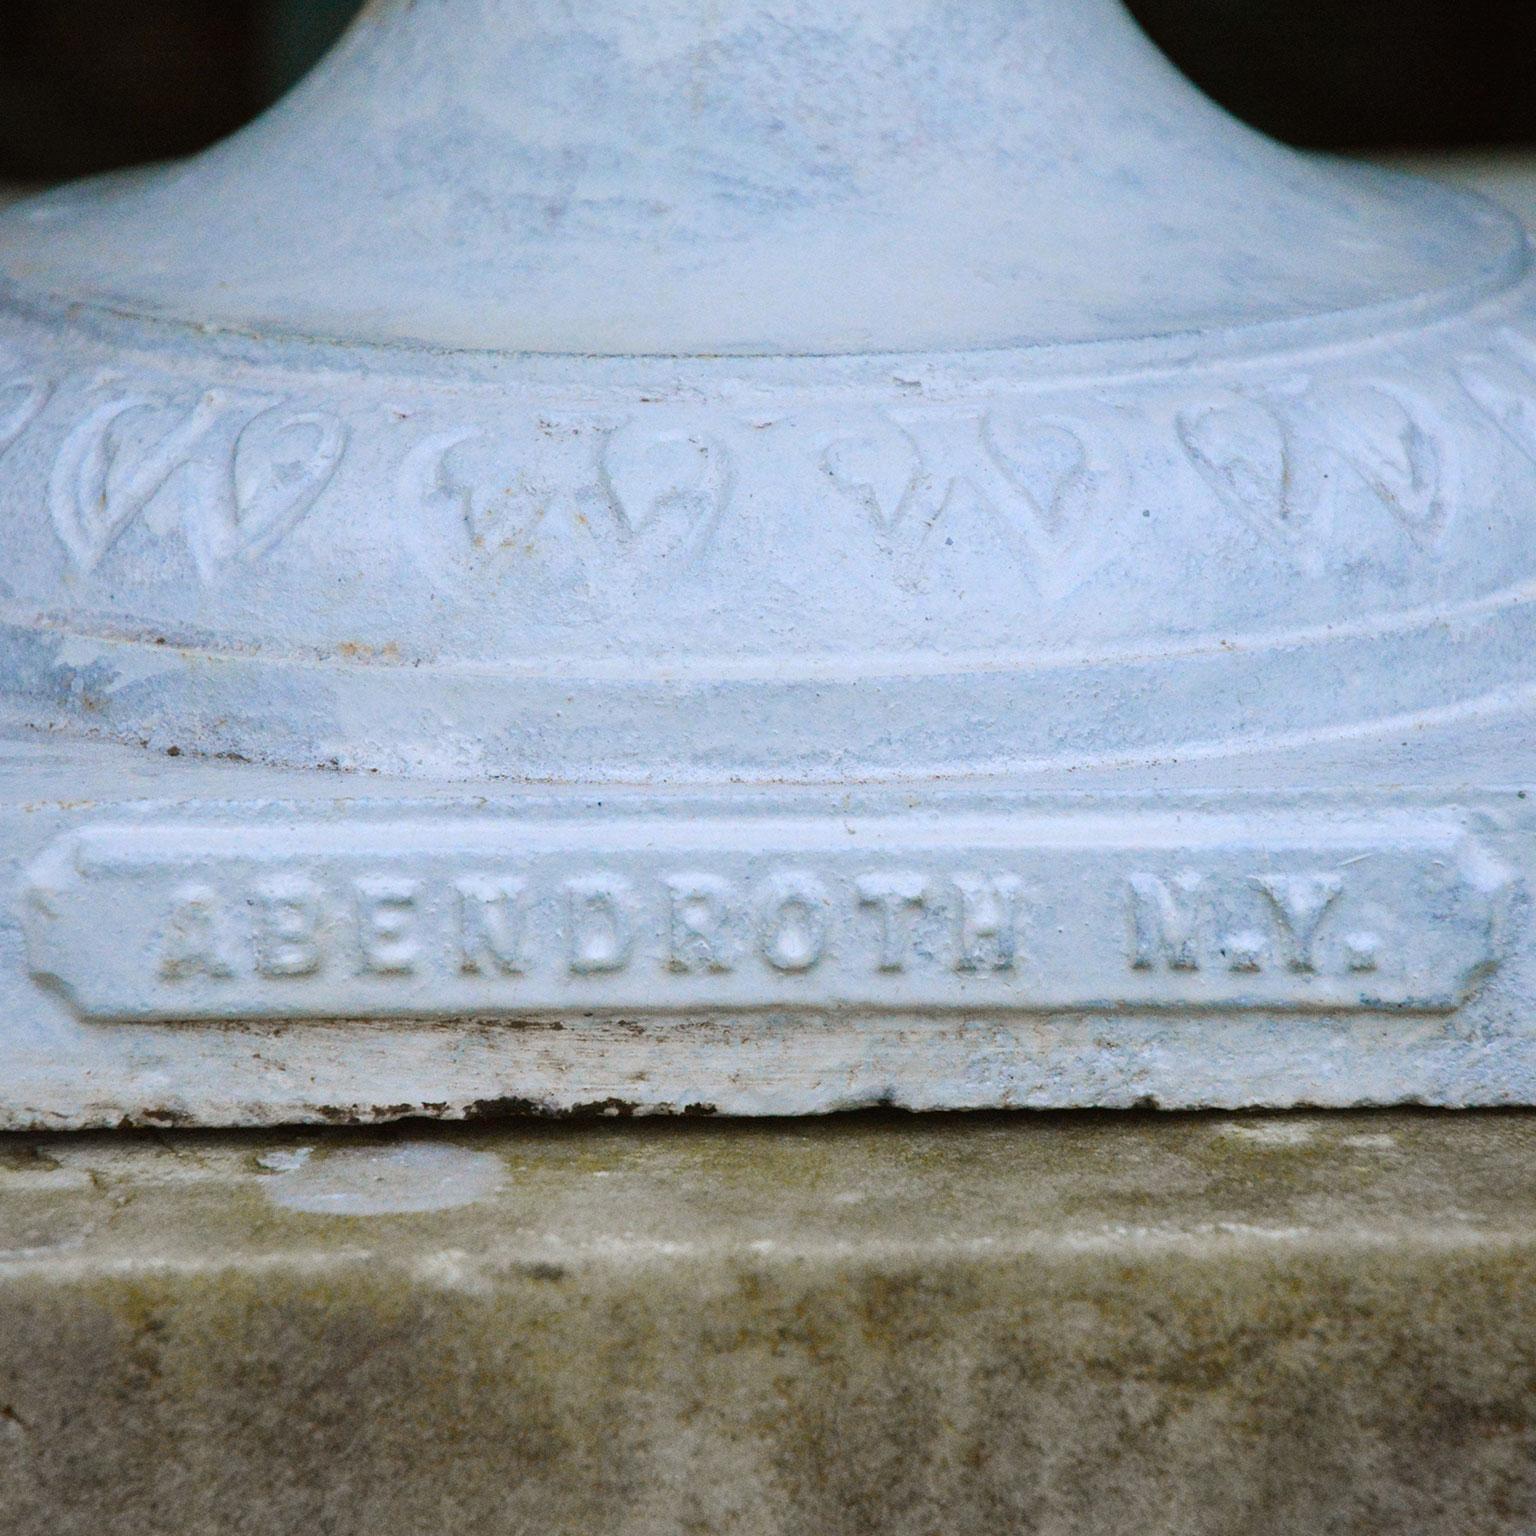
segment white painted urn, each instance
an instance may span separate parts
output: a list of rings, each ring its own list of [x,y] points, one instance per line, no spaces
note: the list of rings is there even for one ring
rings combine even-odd
[[[493,1106],[780,1113],[888,1102],[917,1107],[1536,1101],[1536,940],[1526,899],[1536,656],[1536,309],[1523,230],[1476,198],[1269,143],[1206,103],[1107,0],[379,0],[317,72],[264,120],[192,162],[52,192],[0,217],[0,870],[0,1123],[15,1126],[462,1116]]]

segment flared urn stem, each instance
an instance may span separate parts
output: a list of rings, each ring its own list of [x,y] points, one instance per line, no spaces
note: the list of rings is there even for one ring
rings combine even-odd
[[[277,333],[501,351],[586,355],[812,355],[1021,347],[1208,330],[1400,300],[1483,273],[1499,258],[1473,230],[1370,174],[1306,160],[1243,129],[1199,96],[1145,39],[1116,0],[682,0],[577,6],[521,0],[389,0],[368,10],[334,54],[287,102],[224,147],[159,177],[61,194],[1,223],[0,257],[19,278],[130,311]]]

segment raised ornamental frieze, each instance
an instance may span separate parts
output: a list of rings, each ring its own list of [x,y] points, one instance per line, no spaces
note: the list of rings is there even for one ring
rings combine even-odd
[[[652,430],[632,422],[606,436],[601,449],[601,477],[622,541],[631,546],[648,546],[652,551],[687,563],[698,556],[709,543],[732,498],[736,475],[731,453],[710,433],[684,429]]]
[[[219,416],[217,396],[206,397],[190,407],[178,410],[149,394],[113,393],[97,403],[70,429],[54,462],[47,498],[55,531],[76,565],[85,571],[95,567],[134,519],[138,518],[177,472],[188,466],[194,449]]]
[[[215,386],[189,398],[154,381],[78,379],[63,386],[21,371],[0,381],[0,456],[45,427],[55,440],[45,493],[56,536],[76,571],[94,571],[136,523],[157,537],[183,536],[202,578],[273,552],[324,496],[355,437],[369,438],[360,465],[393,464],[379,492],[409,520],[413,509],[446,510],[471,556],[511,548],[537,556],[539,530],[555,514],[579,531],[589,578],[600,583],[681,571],[705,556],[752,486],[754,423],[731,414],[587,412],[445,422],[417,410],[378,410],[344,422],[299,393],[263,395]],[[1296,376],[1277,389],[1141,392],[1110,410],[1087,406],[1070,389],[976,412],[950,405],[896,405],[829,432],[790,417],[780,422],[771,451],[777,484],[786,484],[786,463],[838,500],[862,509],[870,554],[882,551],[899,580],[924,571],[947,540],[983,524],[1040,594],[1060,598],[1093,577],[1124,545],[1114,517],[1157,499],[1180,464],[1211,497],[1209,517],[1233,521],[1307,572],[1318,575],[1372,506],[1398,527],[1420,557],[1439,552],[1461,491],[1441,394],[1405,369],[1375,377]],[[1536,466],[1536,355],[1511,331],[1501,349],[1463,358],[1443,387],[1476,411]],[[773,510],[773,496],[754,495],[752,506]]]
[[[1088,577],[1109,551],[1112,532],[1107,521],[1123,490],[1123,463],[1119,448],[1109,449],[1110,434],[1092,432],[1084,423],[1063,417],[994,411],[985,418],[981,430],[984,447],[1012,493],[1007,502],[1009,516],[1019,535],[1025,565],[1037,574],[1038,585],[1056,597]]]
[[[56,533],[76,566],[87,572],[97,566],[126,530],[181,479],[176,516],[156,520],[155,532],[165,533],[171,523],[180,523],[201,573],[206,577],[232,560],[258,557],[273,547],[312,506],[341,462],[346,433],[334,416],[210,390],[189,405],[149,393],[115,390],[96,400],[67,433],[54,461],[48,487],[48,506]]]
[[[840,493],[864,506],[876,538],[906,571],[919,570],[932,551],[965,518],[984,517],[1019,567],[1043,591],[1055,596],[1084,579],[1109,551],[1111,535],[1103,514],[1118,478],[1109,454],[1099,449],[1087,425],[1066,415],[1021,411],[972,416],[909,411],[876,420],[863,432],[838,437],[824,449],[820,463]]]
[[[1536,465],[1536,375],[1509,355],[1489,352],[1471,356],[1464,360],[1459,375],[1463,390],[1481,410],[1532,463]]]
[[[908,515],[915,490],[925,470],[913,436],[883,415],[859,430],[836,437],[824,448],[820,464],[838,490],[865,508],[873,528],[879,535],[889,536]]]

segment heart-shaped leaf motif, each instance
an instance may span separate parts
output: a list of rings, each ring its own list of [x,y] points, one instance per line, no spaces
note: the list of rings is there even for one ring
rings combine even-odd
[[[327,412],[289,412],[280,406],[260,412],[241,429],[235,444],[232,469],[234,488],[234,556],[253,559],[272,549],[313,506],[336,472],[345,450],[346,434],[341,422]]]
[[[473,503],[474,483],[460,473],[454,451],[479,438],[479,434],[463,428],[429,435],[410,450],[403,460],[396,479],[397,498],[404,506],[428,509],[447,509],[458,516],[474,538],[476,532]]]
[[[994,412],[981,423],[982,445],[994,472],[984,500],[1002,520],[1003,529],[1030,569],[1034,583],[1045,597],[1058,598],[1082,583],[1113,551],[1108,514],[1116,499],[1112,461],[1097,453],[1085,422]]]
[[[1434,540],[1444,531],[1447,510],[1442,496],[1444,467],[1435,438],[1423,428],[1416,413],[1395,394],[1377,385],[1331,389],[1318,398],[1330,438],[1389,510],[1416,539]]]
[[[680,429],[648,429],[633,423],[614,432],[605,443],[601,464],[602,476],[623,543],[666,555],[680,549],[696,555],[706,545],[727,505],[733,485],[730,458],[724,446],[708,436]]]
[[[1291,548],[1301,543],[1311,531],[1311,520],[1296,507],[1291,480],[1291,448],[1287,428],[1274,409],[1251,399],[1236,396],[1183,409],[1178,416],[1177,429],[1184,450],[1207,484],[1263,536]]]
[[[68,433],[52,466],[49,489],[50,513],[56,532],[75,563],[85,571],[95,567],[139,507],[121,493],[114,494],[108,483],[117,453],[112,433],[119,420],[135,410],[152,408],[155,402],[143,397],[121,397],[99,404]]]
[[[901,518],[921,471],[921,462],[912,439],[891,422],[885,421],[839,438],[828,445],[822,457],[822,467],[839,491],[863,507],[878,529],[891,530]]]
[[[1023,509],[1049,543],[1062,547],[1096,531],[1092,517],[1093,479],[1088,448],[1078,430],[1055,421],[1019,420],[995,413],[984,422],[983,437],[988,452],[1024,502]]]
[[[1460,370],[1461,384],[1470,398],[1526,456],[1536,463],[1536,381],[1520,367],[1504,358],[1488,355],[1466,359]]]
[[[21,377],[0,382],[0,456],[4,455],[40,414],[52,394],[52,387],[48,380],[34,377]]]
[[[125,395],[99,402],[66,436],[49,476],[49,509],[55,529],[75,563],[85,570],[94,568],[126,528],[140,514],[176,471],[187,464],[200,439],[215,425],[221,406],[210,396],[189,409],[174,411],[162,400],[143,395]]]
[[[548,455],[548,441],[542,433],[516,437],[504,431],[495,436],[461,428],[429,435],[406,455],[397,479],[401,504],[431,513],[445,513],[459,522],[475,552],[489,556],[506,549],[527,548],[539,525],[557,502],[562,480]],[[436,538],[428,536],[427,548],[439,548]],[[422,520],[412,519],[412,529],[424,527]]]

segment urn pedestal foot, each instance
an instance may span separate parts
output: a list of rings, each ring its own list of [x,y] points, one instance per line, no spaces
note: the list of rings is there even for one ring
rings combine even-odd
[[[160,1118],[219,1124],[468,1113],[485,1104],[785,1113],[882,1103],[935,1107],[1529,1102],[1533,1088],[1529,806],[1536,691],[1536,292],[1525,230],[1476,196],[1270,144],[1214,110],[1150,46],[1116,0],[595,0],[585,7],[380,0],[309,80],[259,123],[193,162],[51,193],[0,213],[0,729],[17,742],[1,783],[0,1124],[77,1126]]]
[[[1536,868],[1536,775],[1526,770],[1533,717],[1518,707],[1407,734],[1296,752],[1055,775],[988,785],[651,789],[446,784],[186,761],[117,747],[14,742],[0,768],[0,848],[17,923],[0,930],[0,998],[8,1028],[6,1125],[16,1129],[134,1124],[361,1122],[506,1111],[772,1115],[889,1104],[918,1109],[1155,1105],[1181,1107],[1521,1104],[1536,1088],[1536,935],[1524,892]]]

